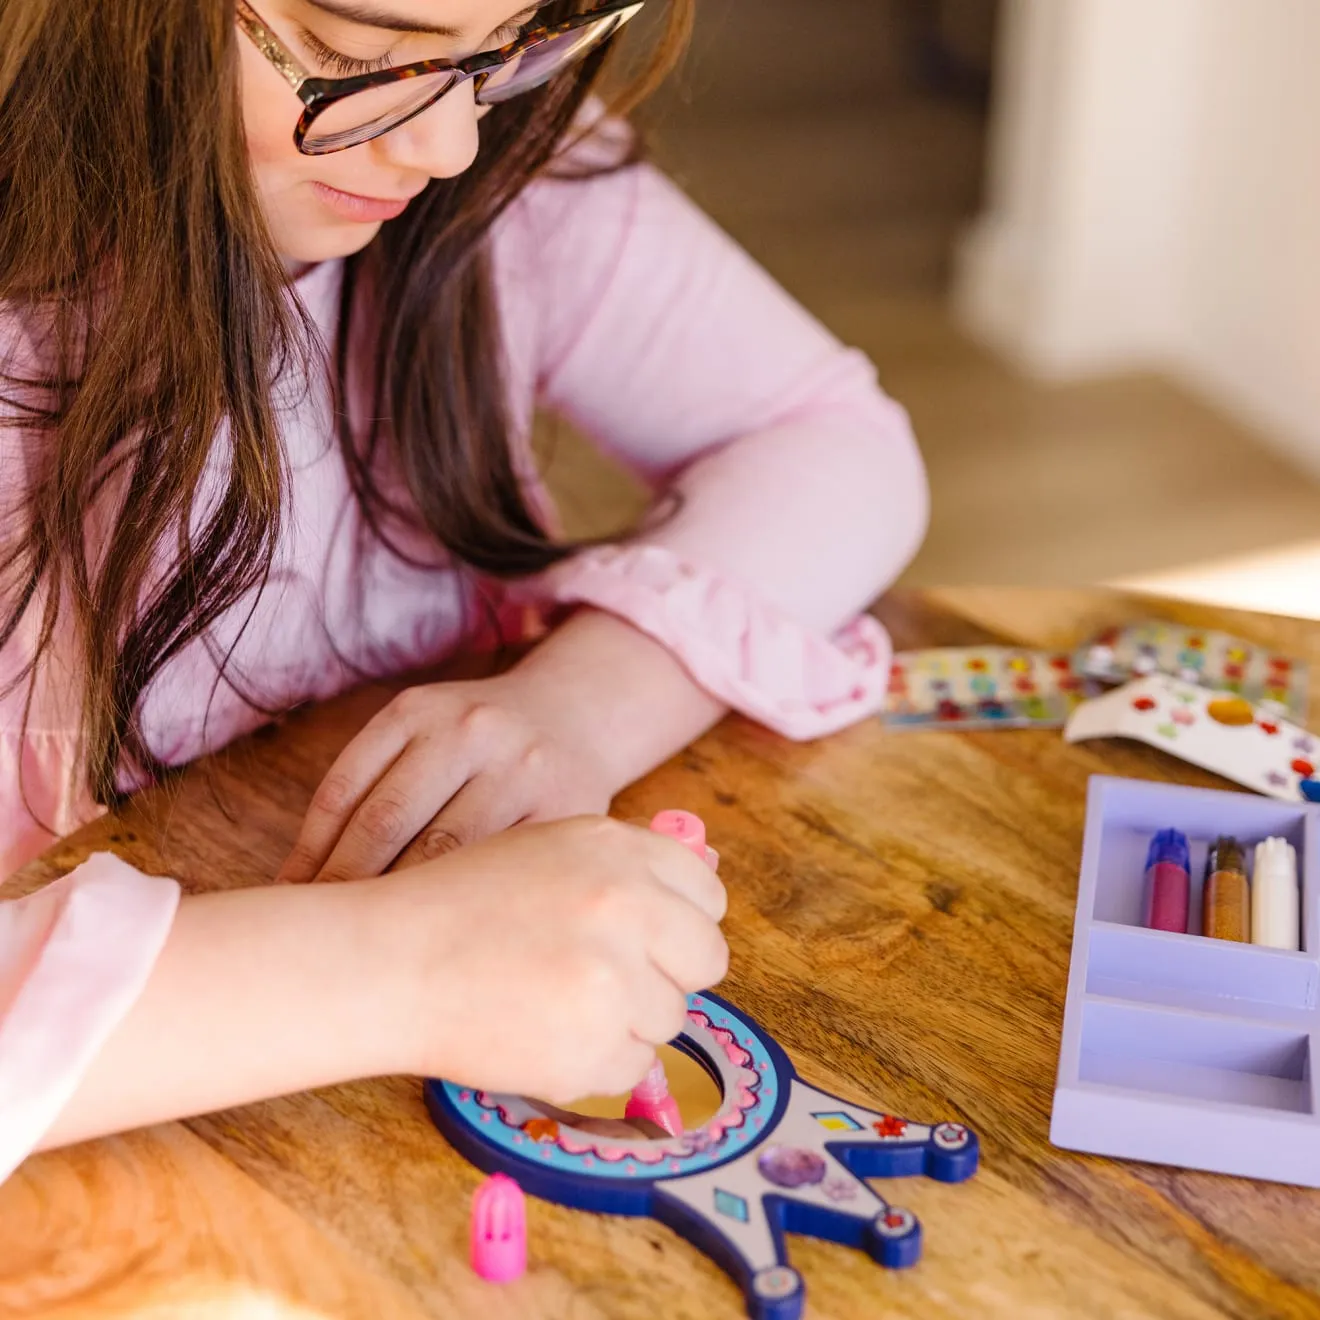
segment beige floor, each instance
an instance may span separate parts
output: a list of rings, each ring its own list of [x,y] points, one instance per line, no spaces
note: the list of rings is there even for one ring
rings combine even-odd
[[[750,35],[729,0],[709,0],[685,80],[657,108],[658,155],[699,201],[840,336],[871,354],[885,386],[913,415],[931,475],[934,511],[929,538],[907,577],[911,583],[1075,583],[1156,573],[1205,560],[1225,559],[1320,537],[1320,485],[1275,456],[1257,437],[1161,378],[1131,377],[1060,387],[1028,382],[959,334],[943,307],[952,241],[978,204],[985,117],[974,105],[922,91],[905,71],[902,18],[907,0],[820,0],[812,15],[835,15],[819,48],[794,38],[796,10],[784,0],[759,0],[757,30]],[[560,434],[549,474],[574,529],[605,530],[624,524],[636,510],[636,491],[568,434]]]

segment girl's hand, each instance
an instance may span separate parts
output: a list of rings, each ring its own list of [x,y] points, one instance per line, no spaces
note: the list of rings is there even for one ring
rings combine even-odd
[[[547,825],[525,826],[378,881],[392,906],[388,919],[411,939],[403,964],[420,969],[412,1055],[415,1069],[485,1091],[520,1093],[562,1107],[588,1095],[621,1094],[639,1083],[655,1059],[656,1047],[675,1038],[685,1022],[688,994],[716,985],[728,970],[728,949],[719,927],[726,910],[726,890],[708,865],[673,840],[605,818],[581,818]]]
[[[549,698],[547,685],[530,682],[516,670],[492,679],[418,686],[404,691],[367,724],[339,756],[315,793],[296,844],[279,872],[280,881],[343,880],[380,874],[393,864],[404,868],[524,822],[540,822],[583,814],[604,814],[623,783],[613,783],[605,760],[593,748],[592,730],[583,728]]]
[[[715,723],[723,707],[696,685],[670,651],[621,620],[587,609],[560,626],[512,670],[494,679],[416,687],[400,695],[348,745],[318,789],[296,845],[279,873],[282,880],[342,879],[375,875],[390,867],[414,864],[518,823],[605,812],[615,793],[652,770]]]

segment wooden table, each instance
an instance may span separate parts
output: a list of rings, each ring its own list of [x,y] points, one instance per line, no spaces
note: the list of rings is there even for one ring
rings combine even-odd
[[[724,992],[770,1028],[810,1083],[915,1119],[960,1119],[978,1130],[983,1144],[982,1172],[960,1187],[907,1179],[894,1195],[925,1222],[925,1260],[911,1272],[888,1273],[851,1250],[794,1240],[792,1258],[808,1279],[812,1317],[1105,1317],[1320,1317],[1320,1193],[1060,1152],[1048,1140],[1088,777],[1097,772],[1213,785],[1214,779],[1135,744],[1066,746],[1056,733],[889,733],[874,721],[817,745],[791,745],[734,718],[618,800],[625,817],[681,805],[705,817],[731,891],[732,970]],[[472,1317],[501,1320],[741,1316],[739,1293],[706,1258],[662,1227],[531,1205],[529,1277],[503,1291],[480,1283],[465,1264],[469,1196],[479,1175],[446,1147],[428,1120],[414,1079],[347,1085],[36,1157],[0,1189],[0,1316]],[[197,773],[64,841],[14,879],[3,893],[23,892],[67,870],[95,849],[109,847],[144,868],[178,875],[194,890],[252,884],[270,876],[290,843],[308,797],[338,748],[389,695],[375,687],[291,719],[215,760],[215,793]],[[1151,603],[1091,592],[967,590],[894,597],[879,608],[900,646],[1006,642],[1068,647],[1103,624],[1152,613]],[[1320,624],[1161,604],[1157,612],[1204,626],[1224,626],[1320,665]]]

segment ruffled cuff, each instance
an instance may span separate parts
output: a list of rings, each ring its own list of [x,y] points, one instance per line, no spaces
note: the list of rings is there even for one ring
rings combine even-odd
[[[792,740],[808,740],[834,732],[884,709],[893,651],[887,633],[875,619],[863,614],[830,639],[810,631],[791,616],[757,598],[749,589],[681,560],[663,547],[639,545],[593,549],[548,573],[544,582],[556,603],[589,605],[619,616],[672,651],[697,683],[730,707]]]
[[[0,1180],[8,1176],[36,1145],[62,1111],[107,1038],[140,996],[167,938],[181,893],[177,881],[145,875],[109,853],[97,853],[68,875],[25,898],[0,903]]]

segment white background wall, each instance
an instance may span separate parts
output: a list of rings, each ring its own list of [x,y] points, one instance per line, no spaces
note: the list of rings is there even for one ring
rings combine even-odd
[[[966,324],[1036,375],[1069,379],[1119,369],[1150,367],[1171,371],[1243,417],[1320,474],[1320,0],[1005,0],[987,210],[963,244],[955,299]]]

